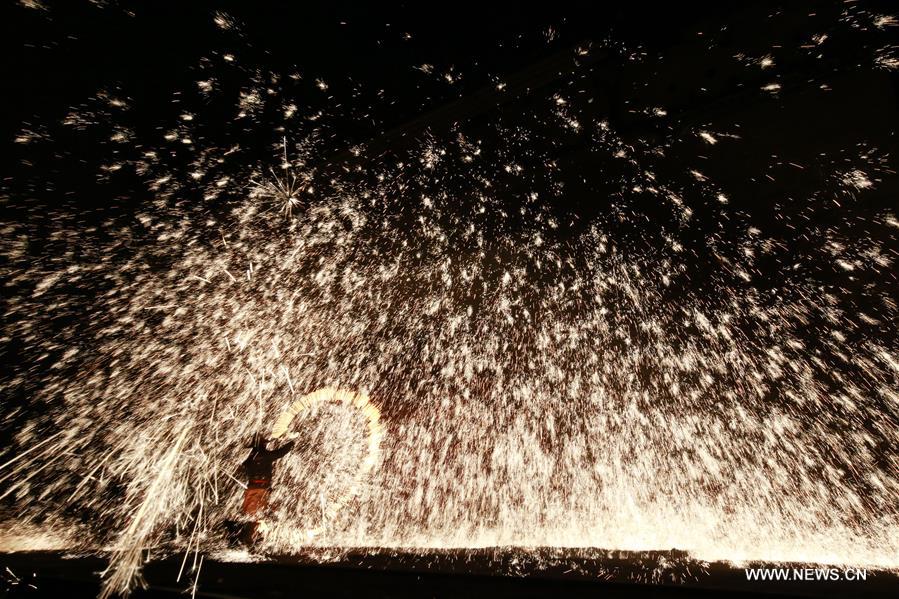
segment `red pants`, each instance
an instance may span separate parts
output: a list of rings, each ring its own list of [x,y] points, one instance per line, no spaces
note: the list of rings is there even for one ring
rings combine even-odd
[[[242,511],[245,515],[255,516],[264,510],[267,504],[270,491],[269,486],[259,486],[253,485],[254,481],[250,481],[250,486],[245,490]]]

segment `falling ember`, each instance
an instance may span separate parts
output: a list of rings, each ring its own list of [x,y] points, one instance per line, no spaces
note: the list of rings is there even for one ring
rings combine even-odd
[[[832,118],[832,106],[879,94],[895,47],[879,40],[896,22],[855,3],[813,23],[831,33],[785,39],[760,25],[724,44],[692,28],[682,56],[645,32],[617,41],[611,32],[585,37],[586,18],[541,22],[527,31],[447,56],[420,50],[430,35],[386,18],[370,31],[342,14],[318,34],[361,37],[300,56],[241,17],[216,10],[204,16],[213,41],[176,77],[155,88],[113,82],[47,116],[23,118],[7,141],[18,157],[1,189],[2,324],[4,452],[0,456],[0,551],[77,551],[109,558],[103,577],[106,597],[138,587],[144,564],[158,552],[183,559],[177,581],[197,591],[211,562],[289,555],[322,562],[355,552],[461,552],[513,547],[536,565],[551,550],[596,557],[600,550],[684,552],[682,558],[641,576],[652,582],[701,576],[708,562],[816,563],[899,571],[899,290],[894,141],[879,122],[896,109],[882,102]],[[252,481],[239,470],[258,436],[287,448],[266,476],[259,535],[240,549],[227,526],[248,518],[241,501]],[[56,27],[55,10],[32,0],[17,8]],[[355,72],[340,61],[347,46],[362,56]],[[387,75],[374,67],[384,56],[403,63]],[[122,13],[122,27],[149,16]],[[780,17],[761,10],[757,25]]]
[[[717,144],[717,139],[710,133],[705,131],[700,131],[699,135],[704,141],[711,145]]]

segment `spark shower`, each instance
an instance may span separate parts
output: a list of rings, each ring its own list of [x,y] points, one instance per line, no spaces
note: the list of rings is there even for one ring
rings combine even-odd
[[[407,88],[383,90],[376,76],[325,74],[301,61],[285,66],[238,15],[209,12],[210,45],[153,104],[114,79],[63,110],[21,121],[12,141],[18,165],[2,189],[3,426],[8,444],[0,471],[2,549],[63,549],[108,555],[107,591],[132,588],[148,551],[184,553],[186,571],[196,572],[204,556],[235,557],[220,528],[238,517],[247,439],[260,430],[298,442],[277,466],[264,539],[248,556],[368,548],[463,550],[494,546],[685,550],[693,560],[821,563],[899,569],[899,369],[895,136],[867,137],[862,114],[840,113],[856,137],[835,137],[819,148],[803,146],[797,115],[852,92],[851,68],[895,83],[895,19],[861,2],[822,7],[792,38],[782,34],[796,8],[759,13],[767,35],[721,42],[712,28],[690,33],[708,65],[726,64],[740,101],[755,106],[743,122],[716,103],[696,114],[660,103],[647,88],[679,58],[597,26],[595,39],[568,44],[565,21],[527,30],[530,42],[554,48],[553,80],[524,92],[513,76],[464,59],[423,62],[410,50],[398,65]],[[475,89],[500,106],[394,135],[387,120],[392,111],[428,114],[431,106],[462,106]],[[27,19],[59,25],[55,6],[31,0],[17,7]],[[597,82],[611,63],[625,81],[617,105]],[[418,33],[385,26],[377,35],[393,48],[416,43]],[[90,10],[138,20],[124,5],[99,3]],[[331,388],[323,400],[297,404],[307,394]]]

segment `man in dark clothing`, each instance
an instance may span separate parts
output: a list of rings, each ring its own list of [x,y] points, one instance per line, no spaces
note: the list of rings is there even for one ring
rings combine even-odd
[[[267,505],[272,483],[274,471],[274,463],[288,453],[293,446],[294,442],[289,442],[276,449],[272,450],[266,449],[266,441],[261,434],[257,433],[253,436],[250,455],[242,464],[248,482],[245,490],[242,511],[244,515],[253,517],[253,521],[245,528],[241,537],[247,544],[251,544],[256,539],[262,513]]]

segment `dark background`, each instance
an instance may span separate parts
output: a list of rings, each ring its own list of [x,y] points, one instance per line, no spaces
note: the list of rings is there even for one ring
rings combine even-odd
[[[59,206],[59,196],[75,196],[67,210],[107,209],[111,198],[142,193],[126,171],[100,182],[88,165],[99,161],[104,149],[86,133],[59,131],[63,116],[103,89],[129,100],[139,139],[157,138],[182,109],[172,92],[193,89],[201,59],[233,51],[249,71],[257,64],[280,73],[302,72],[307,89],[317,78],[328,82],[328,92],[299,96],[302,111],[326,108],[332,117],[323,129],[326,140],[313,162],[323,178],[355,159],[346,150],[363,143],[367,150],[356,162],[401,155],[426,134],[440,135],[461,124],[469,135],[485,134],[486,144],[506,143],[488,132],[500,118],[508,126],[524,125],[540,131],[531,114],[546,112],[553,93],[565,93],[584,122],[606,120],[626,142],[665,146],[673,140],[689,140],[688,147],[658,165],[657,177],[683,181],[689,168],[699,168],[728,193],[734,213],[748,213],[753,224],[770,234],[790,234],[782,225],[807,209],[808,196],[828,188],[834,162],[857,160],[862,142],[890,156],[896,155],[897,75],[873,66],[873,51],[895,39],[892,29],[852,28],[840,14],[855,3],[759,3],[736,7],[717,2],[544,3],[526,7],[513,3],[425,3],[165,2],[47,2],[43,11],[8,3],[0,16],[3,56],[0,75],[4,103],[0,122],[1,178],[10,194],[27,191],[33,201]],[[588,135],[558,136],[542,127],[567,186],[552,208],[565,220],[586,223],[609,208],[595,198],[620,193],[622,174],[590,148]],[[859,213],[872,216],[894,205],[897,181],[891,176],[866,194]],[[741,132],[741,141],[710,148],[694,135],[696,128]],[[12,143],[21,130],[46,128],[57,141],[39,148]],[[733,58],[738,53],[775,56],[772,69],[749,68]],[[820,225],[847,221],[847,212],[835,209],[814,211]],[[222,32],[212,21],[218,10],[232,17],[236,27]],[[890,14],[890,2],[861,4],[870,13]],[[807,49],[815,34],[829,36],[820,53]],[[664,119],[648,119],[643,112],[654,105],[668,111]],[[760,92],[760,87],[775,81],[783,87],[779,95]],[[645,230],[619,232],[646,244]],[[457,83],[446,85],[439,73],[462,75]],[[590,48],[589,56],[572,60],[574,48]],[[415,70],[422,64],[434,65],[433,77]],[[215,128],[216,105],[203,117]],[[885,232],[864,228],[864,236],[883,236]],[[579,175],[608,169],[605,178]],[[718,214],[697,212],[712,225]],[[504,93],[495,90],[497,80],[509,83]],[[508,182],[509,197],[517,194],[516,183]],[[648,219],[667,218],[649,208]],[[211,131],[209,141],[228,142]],[[696,240],[700,249],[708,242],[702,234]],[[531,180],[531,188],[550,184]]]

